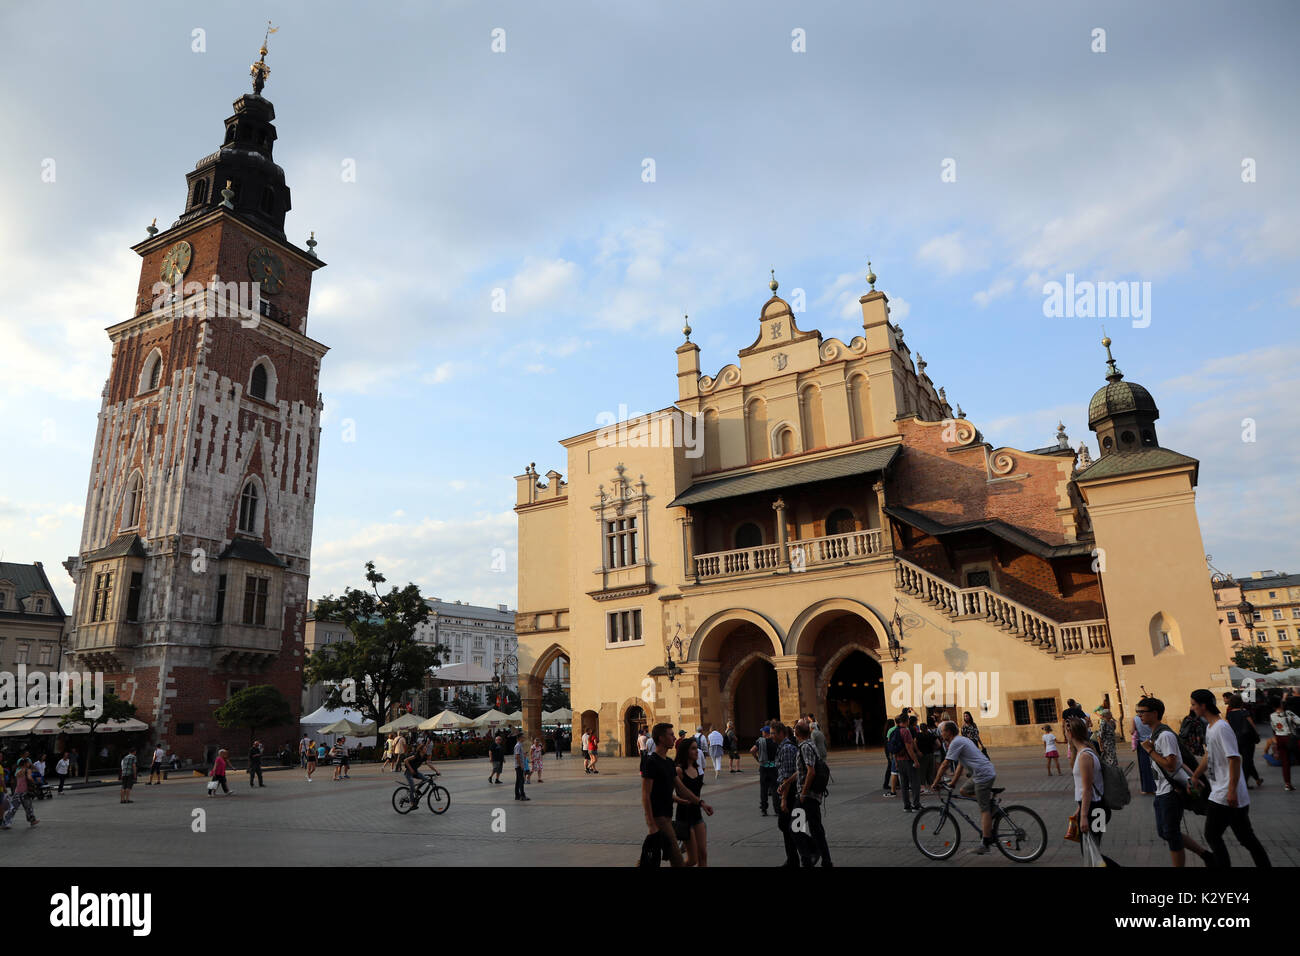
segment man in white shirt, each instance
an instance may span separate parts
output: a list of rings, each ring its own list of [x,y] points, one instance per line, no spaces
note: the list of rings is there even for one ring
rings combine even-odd
[[[584,758],[584,771],[590,773],[590,762],[589,741],[590,735],[587,729],[584,729],[581,739],[581,747]]]
[[[713,762],[715,774],[715,783],[719,776],[723,757],[724,743],[724,736],[715,726],[708,735],[709,754]]]
[[[1230,867],[1231,863],[1223,836],[1225,830],[1231,828],[1238,842],[1249,851],[1257,867],[1270,867],[1271,863],[1262,845],[1254,833],[1249,818],[1250,797],[1241,769],[1241,758],[1235,734],[1230,724],[1221,718],[1215,695],[1207,689],[1198,689],[1191,693],[1191,706],[1197,716],[1207,721],[1206,751],[1191,779],[1198,786],[1208,767],[1211,786],[1205,824],[1205,834],[1217,867]]]
[[[1145,751],[1153,763],[1155,770],[1154,784],[1155,788],[1154,809],[1158,836],[1168,843],[1173,867],[1183,867],[1185,863],[1185,847],[1196,853],[1209,865],[1213,865],[1214,857],[1188,834],[1182,833],[1183,797],[1175,788],[1186,793],[1189,780],[1189,769],[1185,767],[1177,737],[1173,730],[1162,722],[1165,707],[1162,701],[1153,697],[1144,697],[1137,703],[1136,716],[1150,731],[1148,738],[1139,744]]]
[[[157,745],[153,753],[151,761],[149,779],[145,785],[150,785],[156,782],[161,785],[162,779],[162,769],[165,756],[165,750],[161,741]]]
[[[945,756],[932,783],[932,789],[937,793],[949,765],[954,768],[952,787],[961,786],[961,777],[964,771],[970,772],[971,780],[966,782],[961,791],[964,796],[974,796],[981,811],[981,827],[982,843],[972,852],[982,855],[990,853],[993,844],[992,827],[992,791],[996,782],[996,767],[967,737],[960,735],[957,725],[951,721],[944,721],[940,727],[941,736],[947,746]]]
[[[702,777],[705,773],[707,768],[707,760],[709,749],[708,738],[702,726],[697,726],[695,736],[698,744],[697,757],[697,768]]]

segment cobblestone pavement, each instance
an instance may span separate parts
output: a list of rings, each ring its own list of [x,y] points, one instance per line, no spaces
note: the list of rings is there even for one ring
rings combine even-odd
[[[636,760],[601,758],[599,775],[584,775],[580,758],[545,762],[543,782],[528,786],[529,803],[513,801],[513,773],[508,770],[499,786],[489,784],[487,759],[443,762],[441,782],[453,793],[450,811],[437,817],[422,807],[403,817],[392,810],[391,795],[401,778],[371,765],[354,768],[351,780],[333,782],[331,768],[321,768],[311,783],[300,770],[268,771],[265,789],[250,789],[242,772],[229,777],[234,796],[207,796],[204,778],[175,776],[161,786],[136,785],[133,805],[120,805],[116,788],[87,789],[35,804],[40,826],[31,828],[18,813],[9,832],[0,833],[0,851],[38,865],[273,865],[634,865],[645,833]],[[972,856],[976,835],[967,828],[957,855],[947,862],[928,861],[910,839],[913,816],[902,811],[901,799],[881,797],[884,758],[878,750],[831,752],[833,780],[824,818],[837,866],[1020,866],[997,855]],[[708,821],[709,861],[712,866],[775,866],[784,860],[775,817],[759,815],[756,766],[747,757],[742,774],[708,774],[704,794],[717,812]],[[1073,808],[1071,777],[1046,776],[1036,749],[992,751],[1006,803],[1025,803],[1036,810],[1048,826],[1048,848],[1035,866],[1077,866],[1078,846],[1060,839]],[[1279,770],[1261,764],[1266,786],[1252,793],[1252,821],[1275,865],[1300,865],[1300,793],[1283,792]],[[1133,768],[1133,803],[1115,815],[1105,838],[1106,853],[1124,865],[1168,867],[1168,853],[1155,834],[1151,798],[1137,794]],[[1226,838],[1236,866],[1251,863],[1229,834]],[[206,832],[193,833],[194,810],[204,810]],[[504,810],[505,832],[493,832],[496,810]],[[1200,839],[1202,818],[1190,818],[1192,832]]]

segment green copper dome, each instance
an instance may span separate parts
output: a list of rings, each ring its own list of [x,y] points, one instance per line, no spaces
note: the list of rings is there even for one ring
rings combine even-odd
[[[1122,380],[1117,380],[1106,384],[1094,394],[1089,403],[1088,418],[1089,428],[1095,430],[1098,423],[1118,413],[1133,412],[1147,412],[1154,419],[1159,417],[1158,409],[1151,394],[1142,385]]]

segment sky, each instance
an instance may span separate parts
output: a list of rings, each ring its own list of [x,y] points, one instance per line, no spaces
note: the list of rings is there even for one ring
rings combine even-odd
[[[1206,548],[1221,571],[1300,570],[1300,508],[1296,507],[1300,342],[1300,184],[1296,181],[1299,8],[1292,3],[817,3],[730,1],[635,4],[514,0],[368,5],[319,2],[0,4],[0,541],[4,561],[43,561],[66,608],[73,588],[59,563],[77,551],[100,397],[110,361],[106,327],[130,317],[140,262],[129,247],[182,212],[186,171],[216,147],[271,19],[266,95],[277,108],[275,156],[293,193],[286,233],[300,245],[313,230],[328,267],[315,274],[307,332],[331,348],[322,365],[323,419],[310,592],[318,596],[360,584],[365,561],[442,599],[516,606],[514,474],[567,467],[557,440],[595,428],[602,413],[651,411],[672,404],[682,314],[689,313],[705,374],[714,374],[753,340],[772,267],[787,299],[803,290],[798,325],[847,340],[858,330],[868,259],[914,354],[994,446],[1046,447],[1062,421],[1074,445],[1087,438],[1086,404],[1104,377],[1103,324],[1121,370],[1156,396],[1161,444],[1201,459],[1197,503]],[[1139,283],[1143,316],[1045,315],[1045,284],[1072,281]]]

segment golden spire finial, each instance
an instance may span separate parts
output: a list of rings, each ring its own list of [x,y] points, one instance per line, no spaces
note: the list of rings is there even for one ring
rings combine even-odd
[[[260,95],[271,70],[265,63],[265,56],[269,53],[267,44],[270,34],[277,32],[278,28],[273,27],[269,19],[263,43],[259,50],[260,60],[250,67],[250,74],[253,78],[253,91],[256,95]]]
[[[872,270],[872,265],[870,260],[868,260],[868,272],[865,278],[869,282],[871,290],[874,292],[874,284],[877,278],[876,274]]]
[[[685,337],[685,341],[689,343],[692,329],[689,323],[689,316],[684,314],[684,325],[682,331]]]
[[[769,283],[769,287],[775,297],[779,284],[775,278],[774,267],[770,271],[771,275],[771,279]]]

